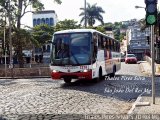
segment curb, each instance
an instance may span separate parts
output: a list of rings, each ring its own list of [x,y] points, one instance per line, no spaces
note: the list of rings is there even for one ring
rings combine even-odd
[[[136,107],[136,104],[140,102],[142,98],[141,95],[141,93],[137,98],[135,102],[133,103],[132,107],[128,112],[127,114],[129,115],[132,114]]]
[[[129,114],[127,115],[133,114],[134,111],[136,107],[145,106],[150,106],[150,103],[148,102],[140,102],[142,98],[142,95],[146,92],[141,93],[139,96],[138,96],[136,100],[133,104],[131,109],[129,110],[127,114]]]
[[[141,73],[150,77],[151,75],[151,73],[150,73],[145,70],[143,65],[141,64],[143,63],[140,63],[140,67]]]
[[[140,63],[140,69],[142,73],[142,74],[146,75],[150,77],[152,76],[152,71],[149,72],[144,69],[143,63]],[[160,77],[160,72],[156,72],[156,67],[155,69],[155,77]]]
[[[143,66],[141,62],[140,65],[140,69],[143,74],[145,71]]]

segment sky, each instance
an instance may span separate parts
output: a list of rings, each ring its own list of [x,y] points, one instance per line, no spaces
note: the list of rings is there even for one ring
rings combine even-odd
[[[97,6],[100,6],[106,12],[103,14],[102,15],[105,23],[110,22],[114,23],[115,22],[125,21],[136,18],[137,20],[141,19],[145,17],[145,9],[141,8],[142,9],[136,9],[135,6],[141,6],[145,7],[145,5],[144,0],[85,0],[92,5],[96,3],[97,3]],[[62,4],[60,5],[52,1],[55,1],[53,0],[39,0],[44,4],[45,10],[55,10],[55,11],[58,16],[58,20],[60,21],[66,19],[73,19],[79,23],[79,22],[81,18],[79,15],[82,11],[81,12],[80,8],[84,7],[84,0],[62,0]],[[32,27],[32,15],[31,13],[27,13],[23,18],[21,23]],[[33,10],[30,6],[28,9],[29,10]],[[96,21],[96,25],[98,25],[101,23],[97,22]]]

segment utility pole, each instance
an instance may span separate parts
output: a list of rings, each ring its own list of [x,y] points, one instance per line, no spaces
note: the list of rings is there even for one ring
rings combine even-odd
[[[151,25],[151,54],[152,62],[151,60],[152,74],[152,101],[154,105],[155,103],[155,63],[154,65],[155,61],[155,55],[154,42],[154,25]]]
[[[86,0],[84,0],[84,6],[85,12],[84,10],[85,14],[85,29],[87,26],[87,20],[86,16],[87,18],[86,13]]]
[[[151,63],[152,73],[152,103],[155,104],[155,54],[154,43],[155,39],[154,34],[154,28],[157,23],[157,0],[145,0],[146,8],[146,18],[145,16],[146,25],[150,25],[151,31],[151,55],[152,59]]]

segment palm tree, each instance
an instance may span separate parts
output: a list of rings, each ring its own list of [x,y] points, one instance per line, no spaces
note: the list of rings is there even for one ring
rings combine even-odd
[[[97,6],[97,4],[92,5],[92,6],[88,3],[87,2],[86,13],[86,22],[87,22],[89,26],[93,26],[94,25],[96,20],[100,21],[102,25],[103,24],[104,24],[102,15],[101,14],[101,13],[105,13],[105,12],[101,7]],[[83,10],[80,14],[79,16],[82,16],[82,18],[80,22],[81,22],[81,23],[85,21],[85,8],[80,8],[80,10]]]

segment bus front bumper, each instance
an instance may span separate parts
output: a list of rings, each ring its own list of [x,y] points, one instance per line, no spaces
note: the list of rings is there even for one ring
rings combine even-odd
[[[83,72],[77,72],[71,73],[57,72],[51,72],[51,75],[52,79],[59,80],[57,79],[65,78],[78,79],[87,79],[91,80],[92,78],[92,71],[90,70],[91,71]]]

